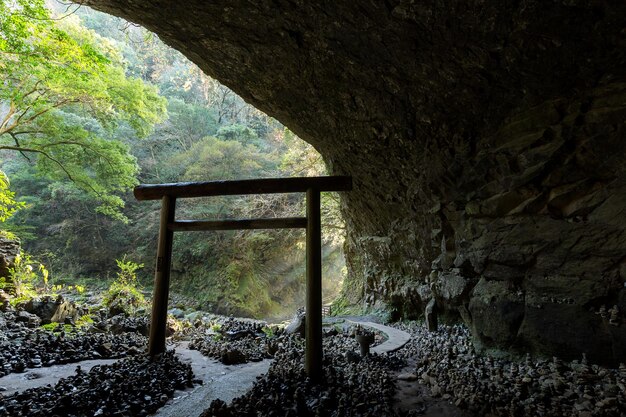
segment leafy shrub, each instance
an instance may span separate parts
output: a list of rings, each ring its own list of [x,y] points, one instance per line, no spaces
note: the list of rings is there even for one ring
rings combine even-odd
[[[117,281],[121,284],[126,285],[137,286],[137,280],[136,271],[144,267],[144,264],[139,264],[131,261],[127,261],[125,256],[120,260],[116,259],[116,264],[120,270],[117,274]]]
[[[74,333],[76,330],[72,325],[55,322],[51,322],[51,323],[40,326],[45,330],[51,332],[55,335],[57,336],[62,332],[69,335],[70,334]]]
[[[36,295],[35,286],[41,275],[41,280],[45,290],[48,285],[48,272],[43,264],[36,265],[37,263],[33,261],[30,255],[22,251],[20,251],[15,258],[13,265],[9,270],[9,277],[8,281],[3,278],[0,281],[0,288],[12,294],[17,298],[22,299],[32,298]]]
[[[105,294],[103,300],[103,304],[110,309],[110,313],[113,315],[122,313],[128,315],[135,313],[138,308],[146,304],[145,298],[139,289],[136,275],[136,271],[143,267],[143,264],[139,264],[131,261],[127,261],[125,256],[122,260],[115,260],[119,269],[116,280],[111,285]]]
[[[275,337],[275,331],[273,327],[269,326],[265,326],[261,329],[267,338],[271,338]]]

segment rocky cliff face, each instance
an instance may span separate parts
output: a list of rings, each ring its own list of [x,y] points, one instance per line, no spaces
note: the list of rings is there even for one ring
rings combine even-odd
[[[322,152],[334,173],[353,175],[356,189],[342,198],[350,233],[347,246],[350,279],[346,288],[353,301],[392,308],[398,316],[420,316],[427,302],[434,297],[439,310],[459,315],[467,322],[480,346],[529,350],[536,353],[577,357],[585,351],[592,360],[605,362],[626,361],[626,291],[626,162],[625,118],[626,114],[626,3],[583,0],[528,1],[494,0],[316,2],[271,0],[254,1],[87,0],[89,5],[143,24],[254,105],[279,119]]]
[[[20,250],[20,243],[18,240],[5,237],[6,236],[0,236],[0,278],[8,278],[10,274],[9,269],[13,267],[15,259],[18,254]]]

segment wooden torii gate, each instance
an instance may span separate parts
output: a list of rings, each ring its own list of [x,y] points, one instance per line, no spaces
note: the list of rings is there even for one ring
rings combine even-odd
[[[275,178],[242,180],[140,185],[133,190],[137,200],[161,200],[160,222],[148,353],[151,357],[165,351],[166,329],[173,237],[174,231],[204,231],[256,229],[306,228],[306,319],[305,338],[306,342],[305,369],[310,378],[318,381],[322,374],[322,294],[320,192],[350,191],[352,187],[352,178],[345,176]],[[175,220],[176,199],[212,196],[284,193],[297,193],[306,192],[306,217],[223,220]]]

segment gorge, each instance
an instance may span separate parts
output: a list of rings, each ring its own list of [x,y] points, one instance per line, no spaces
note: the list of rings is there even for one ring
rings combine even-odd
[[[86,5],[145,26],[256,107],[279,120],[322,153],[332,174],[353,176],[355,190],[344,195],[342,209],[348,228],[346,249],[349,277],[345,285],[345,296],[351,303],[389,310],[394,319],[419,317],[432,299],[440,313],[460,318],[468,325],[478,346],[574,359],[585,353],[591,361],[613,366],[626,360],[626,140],[626,2],[572,0],[538,1],[489,0],[316,2],[277,0],[248,1],[86,0]]]

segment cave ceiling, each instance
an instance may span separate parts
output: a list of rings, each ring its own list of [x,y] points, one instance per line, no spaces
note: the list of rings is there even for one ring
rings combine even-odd
[[[626,311],[626,162],[626,2],[579,0],[531,1],[484,0],[414,1],[246,1],[86,0],[87,5],[143,25],[253,105],[282,122],[322,153],[332,173],[353,175],[355,188],[341,198],[348,227],[346,297],[356,304],[389,309],[394,317],[418,317],[432,299],[441,313],[459,316],[471,328],[478,345],[576,357],[586,351],[593,360],[608,362],[626,359],[626,324],[609,324],[597,311],[604,305]]]

